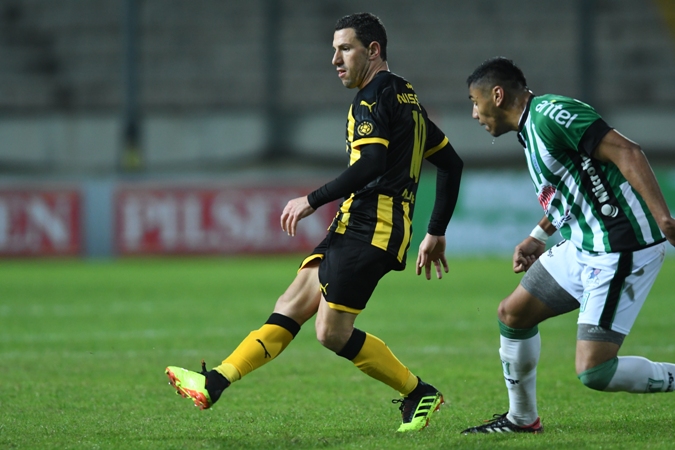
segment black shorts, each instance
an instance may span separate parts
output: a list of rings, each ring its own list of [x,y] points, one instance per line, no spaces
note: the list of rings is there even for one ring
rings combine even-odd
[[[309,262],[317,258],[321,258],[318,273],[322,294],[331,308],[356,314],[360,313],[365,307],[380,279],[391,270],[396,270],[400,264],[393,255],[366,242],[343,235],[330,232],[326,237],[302,263],[301,268]]]

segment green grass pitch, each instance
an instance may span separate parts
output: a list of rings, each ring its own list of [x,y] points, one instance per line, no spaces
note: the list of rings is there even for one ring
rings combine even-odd
[[[287,449],[604,448],[673,448],[675,395],[602,394],[583,387],[574,374],[575,313],[541,324],[542,346],[538,383],[539,410],[546,432],[541,435],[461,436],[459,431],[507,410],[507,398],[498,355],[497,303],[515,287],[521,276],[511,273],[509,259],[491,258],[453,259],[443,280],[417,278],[412,268],[385,276],[364,313],[357,320],[358,327],[382,338],[408,367],[444,392],[447,403],[422,432],[405,435],[396,434],[400,418],[393,390],[363,375],[352,364],[322,348],[315,339],[313,322],[308,322],[288,349],[276,360],[233,385],[211,410],[201,411],[173,393],[163,372],[168,364],[197,369],[203,357],[210,368],[220,362],[248,332],[265,322],[275,301],[293,277],[301,256],[284,257],[137,259],[102,262],[47,260],[2,261],[0,270],[0,448],[71,449],[199,449],[218,448]],[[657,361],[675,361],[674,318],[675,259],[668,259],[622,353],[641,355]]]

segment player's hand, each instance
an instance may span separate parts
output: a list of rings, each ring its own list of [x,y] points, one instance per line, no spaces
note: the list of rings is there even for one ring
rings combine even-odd
[[[525,240],[515,247],[513,258],[513,269],[515,273],[527,271],[530,267],[541,255],[545,250],[545,244],[534,238],[528,236]]]
[[[442,268],[447,274],[449,270],[445,255],[446,241],[444,236],[435,236],[427,234],[420,245],[416,263],[416,274],[420,276],[423,266],[425,270],[425,275],[427,280],[431,280],[431,265],[434,264],[436,271],[436,275],[438,279],[442,279]]]
[[[671,245],[675,246],[675,219],[671,217],[669,219],[659,224],[660,227],[666,238]]]
[[[283,211],[280,220],[282,230],[288,233],[289,236],[295,236],[298,222],[302,219],[310,215],[315,211],[309,204],[307,197],[306,196],[293,199],[288,202]]]

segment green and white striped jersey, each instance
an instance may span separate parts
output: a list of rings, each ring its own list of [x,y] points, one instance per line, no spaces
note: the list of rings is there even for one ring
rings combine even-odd
[[[520,120],[518,138],[524,148],[530,174],[540,203],[549,219],[565,239],[574,244],[578,249],[594,253],[633,251],[652,245],[665,239],[640,195],[632,188],[615,165],[611,163],[603,163],[590,156],[599,142],[611,129],[592,107],[572,98],[554,95],[532,96]]]

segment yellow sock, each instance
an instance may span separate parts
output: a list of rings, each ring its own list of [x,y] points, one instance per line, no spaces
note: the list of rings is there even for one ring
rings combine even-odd
[[[259,329],[251,332],[227,358],[215,370],[219,372],[232,383],[275,358],[287,347],[301,327],[291,319],[274,313],[268,322]]]
[[[370,334],[366,333],[366,337],[361,349],[352,361],[359,369],[368,375],[386,384],[399,392],[405,396],[414,390],[418,383],[417,377],[405,366],[400,362],[382,340]]]

